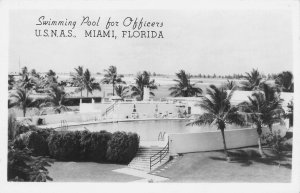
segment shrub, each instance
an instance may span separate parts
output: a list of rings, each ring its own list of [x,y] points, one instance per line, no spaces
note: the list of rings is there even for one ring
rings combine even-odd
[[[264,135],[263,138],[265,141],[267,146],[269,146],[272,150],[275,153],[279,156],[280,156],[282,152],[287,150],[284,143],[286,139],[286,138],[281,136],[280,131],[280,130],[277,131],[269,132]]]
[[[44,156],[50,155],[49,154],[49,152],[47,138],[44,138],[41,132],[40,132],[34,131],[36,132],[32,132],[28,139],[27,147],[33,150],[33,155]]]
[[[49,151],[47,138],[48,138],[51,132],[55,132],[51,129],[38,129],[30,131],[20,134],[16,139],[14,142],[14,146],[20,149],[27,147],[27,148],[32,150],[32,154],[36,156],[49,156]]]
[[[16,148],[13,144],[13,143],[9,141],[8,150],[8,164],[7,168],[8,170],[7,177],[8,181],[27,181],[44,182],[48,180],[52,180],[48,175],[48,170],[44,167],[46,166],[50,166],[49,161],[50,163],[54,162],[52,160],[47,158],[37,157],[32,156],[32,154],[31,150],[27,149],[28,148],[20,149]]]
[[[105,161],[105,159],[107,148],[107,144],[108,142],[111,138],[111,133],[105,131],[95,132],[91,132],[85,131],[81,133],[80,146],[81,144],[81,159],[90,161],[101,162]]]
[[[117,132],[113,134],[105,131],[95,132],[84,131],[82,132],[77,131],[73,132],[62,132],[48,131],[48,133],[41,131],[31,131],[31,133],[27,133],[20,136],[20,138],[26,138],[21,140],[25,143],[18,142],[19,146],[23,146],[27,147],[32,148],[37,155],[41,155],[45,152],[49,152],[49,155],[53,158],[63,161],[83,161],[106,162],[104,161],[119,163],[128,163],[135,156],[139,146],[139,139],[138,135],[133,133]],[[40,147],[35,147],[39,144],[44,144]],[[45,141],[47,142],[48,146],[44,145]]]
[[[8,139],[11,140],[15,139],[16,135],[17,123],[15,116],[15,115],[10,113],[8,116]]]
[[[126,134],[125,132],[115,132],[114,134],[113,132],[111,139],[108,143],[107,153],[106,156],[107,160],[113,162],[118,163],[122,163],[126,164],[130,162],[133,159],[137,152],[139,145],[139,140],[138,135],[134,133],[130,133]]]
[[[49,155],[58,160],[67,161],[71,161],[69,160],[75,161],[80,160],[80,141],[81,135],[79,131],[74,131],[76,132],[55,132],[51,133],[48,139]]]
[[[17,138],[20,134],[25,133],[32,130],[36,130],[36,127],[33,125],[28,124],[29,120],[17,121],[15,115],[12,113],[10,113],[8,117],[8,138],[9,140],[13,140]]]

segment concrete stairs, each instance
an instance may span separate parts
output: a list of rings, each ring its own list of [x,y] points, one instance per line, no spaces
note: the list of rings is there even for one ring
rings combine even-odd
[[[140,147],[135,158],[129,163],[128,167],[131,168],[148,172],[150,172],[150,157],[156,154],[163,149],[163,147],[155,146],[145,147],[147,146],[143,146],[141,147]],[[162,165],[168,161],[169,159],[169,153],[167,153],[167,154],[161,161],[160,163],[159,159],[160,161],[159,155],[155,156],[155,158],[158,157],[154,162],[158,162],[157,164],[151,167],[151,171],[155,170],[158,167]],[[153,157],[152,160],[154,159]]]

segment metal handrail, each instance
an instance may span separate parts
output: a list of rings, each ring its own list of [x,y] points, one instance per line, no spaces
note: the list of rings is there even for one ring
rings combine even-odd
[[[162,159],[164,159],[167,155],[169,152],[169,138],[168,141],[165,147],[155,154],[151,156],[150,157],[150,172],[152,168],[152,167],[156,165],[157,163],[161,163]],[[156,161],[157,160],[159,161]],[[157,162],[154,162],[155,161]]]
[[[102,116],[107,116],[108,113],[113,109],[114,109],[115,106],[117,102],[114,103],[107,108],[106,109],[104,113],[103,112]]]

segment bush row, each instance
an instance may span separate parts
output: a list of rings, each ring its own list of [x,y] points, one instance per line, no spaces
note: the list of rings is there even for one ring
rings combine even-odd
[[[112,133],[106,131],[94,132],[85,131],[65,132],[58,132],[51,130],[37,130],[35,131],[31,131],[21,134],[15,141],[15,146],[22,148],[27,147],[31,149],[36,156],[49,156],[57,160],[66,161],[86,161],[101,162],[122,163],[127,164],[133,159],[137,152],[139,145],[139,136],[135,133],[118,132]]]

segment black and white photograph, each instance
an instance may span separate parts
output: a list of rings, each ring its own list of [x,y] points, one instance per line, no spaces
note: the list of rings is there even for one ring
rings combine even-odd
[[[107,187],[115,187],[113,183],[139,185],[139,192],[148,192],[147,187],[156,184],[179,185],[190,184],[214,186],[219,183],[232,185],[229,192],[238,191],[233,184],[238,183],[241,192],[244,185],[264,184],[272,189],[264,188],[259,191],[268,192],[280,184],[287,187],[286,192],[299,192],[299,140],[299,121],[294,113],[294,105],[300,107],[297,80],[300,73],[297,62],[299,55],[299,1],[253,1],[231,1],[227,3],[206,4],[186,1],[172,4],[152,4],[148,7],[146,2],[133,7],[117,1],[107,2],[82,1],[75,10],[72,5],[38,7],[21,5],[20,1],[11,4],[7,1],[0,2],[7,18],[7,26],[3,32],[8,47],[0,47],[7,52],[7,60],[1,60],[7,71],[3,70],[1,91],[8,97],[1,98],[3,106],[1,115],[3,147],[0,162],[4,169],[2,174],[4,182],[10,187],[21,185],[25,182],[43,182],[41,184],[58,184],[63,185],[92,183],[97,187],[108,183]],[[160,189],[152,192],[172,192]]]

